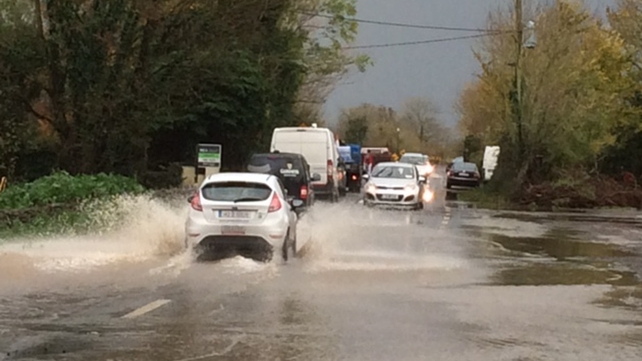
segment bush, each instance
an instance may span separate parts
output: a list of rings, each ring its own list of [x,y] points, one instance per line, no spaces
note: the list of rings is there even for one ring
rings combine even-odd
[[[159,171],[147,171],[141,182],[146,188],[153,189],[166,189],[180,187],[183,182],[183,167],[177,163],[172,163],[167,166],[159,166]]]
[[[82,201],[113,196],[126,193],[140,193],[144,191],[144,187],[132,179],[122,176],[105,174],[72,176],[65,172],[59,172],[52,175],[40,178],[32,182],[28,183],[10,186],[0,195],[0,210],[17,210],[63,203],[78,203]]]

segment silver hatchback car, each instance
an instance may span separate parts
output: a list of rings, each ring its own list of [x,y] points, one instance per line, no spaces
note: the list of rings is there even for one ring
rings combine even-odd
[[[205,180],[195,195],[188,199],[191,204],[186,223],[186,245],[197,253],[202,260],[204,257],[218,259],[237,254],[262,261],[270,261],[275,250],[281,251],[283,260],[288,260],[289,249],[296,253],[296,231],[298,219],[296,209],[304,205],[299,199],[287,200],[285,189],[279,179],[272,175],[248,173],[221,173],[212,175]]]
[[[381,206],[395,208],[423,209],[425,197],[432,197],[431,191],[425,188],[426,178],[419,173],[414,165],[405,163],[387,162],[376,164],[370,175],[364,175],[365,183],[363,189],[363,203],[367,206]]]

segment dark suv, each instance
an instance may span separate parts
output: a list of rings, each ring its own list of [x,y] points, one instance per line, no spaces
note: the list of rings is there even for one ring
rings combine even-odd
[[[307,161],[303,155],[294,153],[285,153],[276,152],[272,153],[267,153],[253,154],[247,167],[248,171],[255,173],[260,173],[271,174],[280,179],[284,187],[287,191],[289,197],[302,200],[304,204],[297,213],[304,212],[307,208],[312,206],[315,200],[314,192],[312,186],[312,182],[320,179],[320,175],[314,173],[314,178],[310,173],[310,167]]]

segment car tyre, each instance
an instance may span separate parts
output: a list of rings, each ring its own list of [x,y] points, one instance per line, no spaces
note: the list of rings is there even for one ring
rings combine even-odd
[[[281,247],[282,257],[284,262],[287,262],[289,257],[288,256],[290,246],[291,238],[291,230],[288,228],[286,237],[283,242],[282,249]]]

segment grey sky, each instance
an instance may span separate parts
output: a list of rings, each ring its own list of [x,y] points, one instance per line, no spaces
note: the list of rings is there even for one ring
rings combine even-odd
[[[446,123],[452,125],[456,123],[457,117],[453,107],[461,91],[467,82],[473,80],[478,68],[471,51],[476,40],[461,40],[450,42],[408,46],[381,48],[362,50],[372,58],[375,64],[363,74],[352,74],[343,81],[330,96],[324,108],[325,114],[330,122],[334,123],[341,108],[351,107],[366,102],[388,106],[398,109],[408,97],[431,97],[441,110],[441,119]],[[358,0],[358,18],[372,20],[453,27],[483,28],[489,11],[512,3],[512,0]],[[424,40],[474,34],[466,32],[402,28],[368,24],[359,24],[359,35],[355,45],[365,45]],[[602,13],[607,5],[612,5],[613,0],[587,0],[586,3],[595,11]]]

